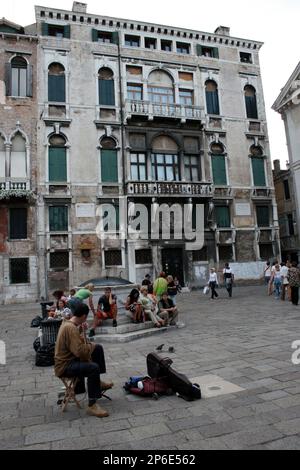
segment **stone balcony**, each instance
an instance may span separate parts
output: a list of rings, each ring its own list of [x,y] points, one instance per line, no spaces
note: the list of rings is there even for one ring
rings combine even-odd
[[[127,120],[132,118],[132,116],[146,116],[149,120],[153,120],[154,117],[167,118],[178,119],[182,122],[189,120],[204,121],[204,108],[196,106],[191,106],[176,104],[167,104],[153,103],[149,101],[139,100],[126,100],[125,109],[125,119]]]
[[[0,191],[3,190],[30,190],[30,181],[25,179],[10,179],[8,180],[0,180]]]
[[[168,182],[147,182],[133,181],[126,184],[126,195],[148,196],[159,195],[176,196],[188,196],[213,197],[213,185],[210,183],[206,183]]]

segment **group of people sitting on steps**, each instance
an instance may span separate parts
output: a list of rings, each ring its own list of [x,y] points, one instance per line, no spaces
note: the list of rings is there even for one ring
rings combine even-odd
[[[54,369],[56,377],[78,377],[80,391],[74,393],[80,393],[84,384],[84,378],[87,377],[88,399],[87,413],[97,417],[105,417],[110,414],[97,404],[97,400],[102,397],[103,392],[113,387],[113,382],[100,380],[100,374],[106,373],[106,367],[103,346],[87,341],[86,332],[88,328],[87,319],[90,309],[95,317],[89,334],[90,338],[95,335],[95,329],[105,318],[113,318],[113,326],[117,327],[117,299],[109,287],[105,288],[104,294],[99,298],[97,310],[95,310],[93,302],[93,294],[94,286],[90,284],[77,290],[73,289],[67,298],[62,290],[53,292],[57,304],[49,309],[49,318],[61,318],[67,320],[63,322],[59,330],[55,347],[55,364]],[[172,278],[167,280],[166,275],[162,272],[152,286],[149,275],[145,276],[142,286],[131,290],[124,307],[132,313],[132,322],[138,322],[150,319],[156,327],[175,325],[178,314],[176,304],[171,297],[175,297],[179,289]],[[88,300],[88,305],[83,301]]]

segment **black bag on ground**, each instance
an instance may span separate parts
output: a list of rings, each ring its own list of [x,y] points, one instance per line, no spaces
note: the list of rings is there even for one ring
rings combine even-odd
[[[36,316],[31,322],[31,326],[32,328],[39,327],[43,319],[40,316]]]
[[[40,341],[40,337],[38,337],[34,340],[33,345],[33,347],[36,352],[37,352],[41,345]]]
[[[52,344],[48,344],[45,346],[40,346],[37,351],[36,354],[36,360],[35,365],[40,367],[44,367],[53,366],[54,364],[54,357],[55,345],[53,342]]]
[[[199,384],[192,384],[188,378],[185,375],[174,370],[170,365],[174,362],[169,358],[162,358],[156,353],[152,352],[147,355],[147,365],[148,375],[151,377],[167,377],[171,388],[176,393],[181,397],[188,401],[190,401],[201,398],[201,392]]]

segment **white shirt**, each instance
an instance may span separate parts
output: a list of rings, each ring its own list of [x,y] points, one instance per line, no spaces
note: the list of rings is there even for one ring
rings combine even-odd
[[[270,277],[271,275],[271,266],[267,266],[266,264],[265,269],[265,274],[264,272],[265,277]]]
[[[218,285],[218,282],[217,273],[210,273],[209,282],[216,282]]]

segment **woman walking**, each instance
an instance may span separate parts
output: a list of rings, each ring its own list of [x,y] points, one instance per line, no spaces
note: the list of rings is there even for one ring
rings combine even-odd
[[[217,275],[215,268],[211,268],[210,271],[210,275],[208,284],[211,290],[211,300],[215,299],[213,298],[218,298],[218,294],[215,289],[218,284],[218,280]]]

